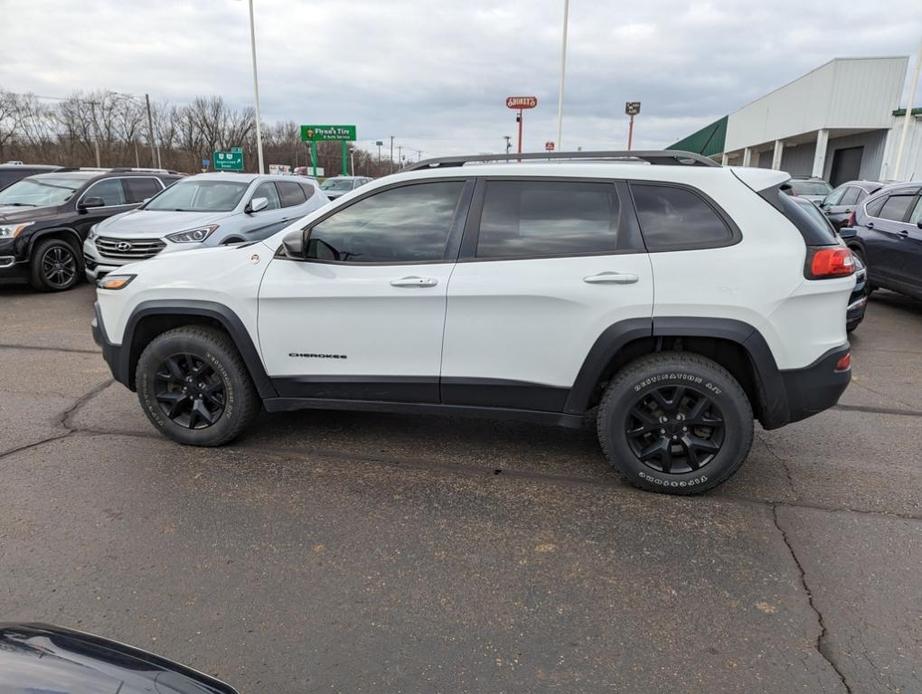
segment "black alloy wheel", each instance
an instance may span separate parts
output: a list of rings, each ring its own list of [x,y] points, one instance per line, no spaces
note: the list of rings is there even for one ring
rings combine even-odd
[[[679,385],[667,385],[645,392],[627,411],[625,427],[629,447],[640,462],[659,473],[680,474],[697,471],[709,464],[720,451],[724,441],[725,429],[723,414],[712,398],[697,388]]]
[[[51,245],[41,254],[40,263],[42,278],[51,289],[62,289],[70,287],[76,280],[78,268],[77,260],[73,251],[67,243]]]
[[[196,355],[187,353],[178,353],[166,357],[156,370],[154,384],[154,396],[162,414],[176,424],[187,429],[205,429],[216,423],[224,412],[227,395],[226,386],[223,379],[211,365]]]

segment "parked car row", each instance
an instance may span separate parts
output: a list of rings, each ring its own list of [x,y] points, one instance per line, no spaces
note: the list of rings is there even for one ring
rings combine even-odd
[[[262,240],[293,221],[325,205],[330,199],[349,192],[371,180],[364,177],[333,177],[325,182],[329,197],[315,179],[301,176],[214,173],[191,176],[160,169],[78,169],[47,165],[25,165],[19,163],[0,166],[0,279],[26,279],[36,290],[59,291],[71,288],[84,277],[92,281],[121,266],[163,253]]]

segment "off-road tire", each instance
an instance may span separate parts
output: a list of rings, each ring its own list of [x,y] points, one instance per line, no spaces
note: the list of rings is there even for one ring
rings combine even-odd
[[[753,439],[753,414],[751,405],[742,387],[726,369],[708,358],[693,353],[677,352],[661,352],[637,359],[620,370],[607,386],[597,413],[597,432],[602,449],[608,461],[629,484],[650,491],[682,495],[699,494],[720,485],[736,472],[748,455]],[[672,392],[674,400],[678,385],[686,388],[678,398],[681,403],[698,402],[701,397],[711,402],[706,412],[719,413],[723,422],[718,450],[698,469],[692,469],[689,464],[676,467],[690,467],[688,471],[664,473],[665,463],[658,470],[641,461],[636,450],[637,437],[629,437],[628,426],[641,422],[631,414],[637,405],[645,413],[654,393]],[[687,451],[689,447],[683,447],[684,436],[695,442],[701,441],[712,446],[718,439],[708,440],[709,435],[714,437],[715,427],[692,427],[690,434],[682,434],[683,416],[677,414],[660,428],[644,436],[659,437],[663,431],[663,445],[668,445],[670,462],[673,450]],[[679,443],[673,444],[673,432],[679,436]],[[652,417],[658,427],[662,417]],[[703,433],[703,439],[696,436],[696,432]]]
[[[261,410],[261,402],[242,358],[230,338],[222,331],[200,326],[185,326],[165,332],[153,339],[142,352],[136,368],[136,385],[139,402],[149,420],[164,435],[180,444],[209,447],[223,445],[235,439],[252,421]],[[201,365],[215,384],[219,380],[223,385],[223,408],[213,423],[202,428],[190,428],[169,417],[158,395],[158,389],[164,390],[163,381],[177,382],[182,379],[164,379],[162,374],[170,372],[166,365],[169,359],[178,359],[180,364],[187,363],[190,358],[193,363]],[[199,415],[198,424],[203,424]]]

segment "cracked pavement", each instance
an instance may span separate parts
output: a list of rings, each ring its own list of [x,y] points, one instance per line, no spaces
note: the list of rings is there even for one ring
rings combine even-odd
[[[184,449],[157,436],[128,391],[113,382],[90,336],[92,288],[41,296],[20,288],[0,288],[6,312],[0,335],[0,572],[0,620],[49,621],[132,643],[222,677],[244,692],[539,692],[626,691],[639,692],[922,692],[922,490],[922,307],[892,294],[876,294],[853,340],[854,379],[839,408],[778,431],[758,431],[750,458],[732,481],[705,497],[675,499],[625,487],[605,465],[590,427],[577,431],[459,418],[323,412],[264,415],[248,435],[224,449]]]

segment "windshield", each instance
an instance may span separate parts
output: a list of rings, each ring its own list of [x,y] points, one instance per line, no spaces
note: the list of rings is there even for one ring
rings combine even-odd
[[[824,181],[801,180],[793,179],[789,181],[791,188],[796,195],[819,195],[826,196],[832,189],[830,185]]]
[[[352,179],[332,178],[326,180],[321,186],[321,190],[328,191],[349,191],[353,189],[354,183]]]
[[[189,180],[175,183],[150,200],[143,208],[144,210],[163,211],[214,212],[230,211],[236,208],[248,187],[249,183],[237,181],[207,180]]]
[[[21,180],[0,191],[0,206],[42,207],[59,205],[69,200],[82,185],[86,182],[87,178],[41,177],[29,177]]]

